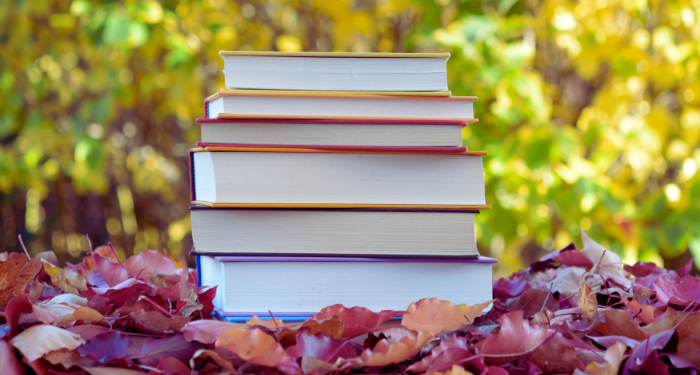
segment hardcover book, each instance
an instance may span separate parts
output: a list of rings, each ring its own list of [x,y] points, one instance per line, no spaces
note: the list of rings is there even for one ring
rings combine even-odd
[[[420,93],[398,92],[386,93],[382,95],[359,92],[309,92],[254,90],[229,90],[223,89],[205,100],[205,108],[206,118],[251,118],[277,116],[284,118],[322,119],[337,118],[367,119],[373,118],[433,120],[440,119],[474,122],[473,102],[478,99],[474,97],[452,97],[449,92],[441,93]]]
[[[291,90],[361,91],[447,91],[446,63],[450,56],[448,53],[335,53],[301,52],[295,53],[277,52],[220,51],[220,54],[224,61],[225,84],[227,88],[246,89]]]
[[[243,145],[247,144],[258,145],[284,145],[296,148],[302,148],[306,146],[334,146],[353,147],[357,146],[390,147],[462,147],[462,128],[468,124],[464,121],[436,120],[356,119],[351,118],[325,119],[299,119],[267,118],[249,119],[241,118],[239,119],[196,119],[201,126],[201,142],[210,145],[223,145],[228,144]]]
[[[192,201],[196,204],[245,207],[240,205],[283,207],[287,205],[318,207],[441,208],[486,209],[482,160],[483,152],[436,152],[423,150],[409,153],[305,149],[207,147],[203,149],[194,149],[191,153],[191,173]]]
[[[308,256],[397,257],[475,257],[479,255],[474,232],[474,218],[479,210],[379,209],[263,209],[247,208],[233,209],[191,206],[192,235],[195,253],[221,255]]]
[[[468,259],[449,260],[436,258],[398,259],[368,258],[290,257],[284,258],[272,257],[197,256],[199,284],[206,286],[217,286],[217,293],[213,302],[218,315],[225,317],[249,317],[253,315],[269,315],[270,311],[277,317],[311,317],[325,307],[336,304],[347,306],[362,306],[374,311],[387,309],[401,311],[407,308],[409,304],[424,298],[437,298],[459,304],[476,304],[492,300],[492,265],[497,260],[483,257]]]

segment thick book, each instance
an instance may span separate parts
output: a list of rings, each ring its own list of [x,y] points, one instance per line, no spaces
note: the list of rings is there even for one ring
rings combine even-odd
[[[450,96],[450,92],[422,93],[396,92],[379,94],[371,94],[360,92],[322,92],[247,90],[231,90],[223,89],[205,100],[205,118],[252,118],[269,117],[315,119],[351,118],[356,119],[386,118],[391,119],[418,119],[427,120],[444,119],[471,122],[477,122],[474,118],[473,103],[478,98],[469,96],[462,97]]]
[[[231,147],[209,147],[190,150],[191,167],[190,174],[191,198],[194,204],[201,204],[216,207],[273,207],[386,208],[440,208],[481,209],[490,208],[485,202],[485,186],[483,173],[482,156],[487,153],[481,151],[447,152],[435,152],[428,148],[408,153],[376,151]]]
[[[220,55],[224,61],[225,84],[227,88],[236,89],[352,91],[444,91],[448,89],[446,73],[446,63],[450,56],[450,53],[335,53],[301,52],[295,53],[279,52],[220,51]]]
[[[299,209],[212,208],[204,206],[190,207],[194,250],[197,254],[234,255],[301,256],[408,257],[424,256],[433,257],[475,257],[479,255],[474,232],[474,218],[479,210],[381,209]]]
[[[464,121],[436,120],[354,119],[285,119],[269,118],[247,119],[239,119],[196,119],[201,126],[201,142],[211,144],[226,144],[281,145],[297,147],[310,146],[334,146],[351,147],[355,146],[398,147],[462,147],[462,128],[468,124]]]
[[[335,258],[321,257],[315,258],[293,257],[280,258],[272,257],[197,256],[199,284],[203,286],[217,286],[217,292],[213,302],[218,315],[225,317],[268,315],[270,311],[277,317],[312,316],[327,306],[341,304],[348,307],[363,306],[373,311],[388,310],[404,311],[410,304],[424,298],[437,298],[455,303],[472,305],[492,300],[492,266],[497,260],[483,257],[472,259],[448,260],[436,258],[405,259],[381,258]]]

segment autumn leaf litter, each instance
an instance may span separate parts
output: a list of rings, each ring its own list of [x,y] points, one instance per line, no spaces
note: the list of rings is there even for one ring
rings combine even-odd
[[[4,322],[0,327],[0,374],[38,373],[43,374],[303,374],[379,373],[386,374],[618,374],[691,374],[700,369],[700,279],[689,274],[690,264],[674,272],[646,262],[623,266],[619,256],[605,249],[582,233],[584,247],[579,251],[574,244],[541,258],[526,269],[493,283],[494,300],[471,306],[428,298],[412,303],[403,311],[373,312],[361,307],[329,306],[305,322],[290,324],[255,317],[245,323],[231,323],[212,319],[215,288],[196,287],[196,274],[166,252],[145,250],[121,263],[109,245],[90,252],[81,263],[60,268],[53,252],[44,252],[31,259],[22,253],[0,254],[0,308]]]

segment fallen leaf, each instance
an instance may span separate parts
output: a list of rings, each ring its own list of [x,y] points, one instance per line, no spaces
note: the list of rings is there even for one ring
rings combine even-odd
[[[301,368],[304,374],[308,374],[325,375],[331,372],[334,368],[334,364],[315,358],[311,357],[301,357]]]
[[[190,368],[181,361],[175,358],[161,358],[155,368],[159,370],[158,374],[171,375],[190,375],[191,373]]]
[[[674,333],[673,331],[666,331],[654,335],[645,340],[632,351],[623,369],[623,373],[629,374],[629,371],[637,371],[642,369],[642,365],[645,359],[649,354],[650,352],[663,349],[673,337]]]
[[[41,262],[33,259],[29,259],[26,255],[18,253],[10,253],[7,260],[0,262],[0,306],[7,304],[13,298],[24,292],[27,286],[36,276],[40,272],[42,268]]]
[[[71,332],[51,325],[39,324],[30,327],[10,340],[10,343],[17,348],[28,361],[33,361],[52,351],[63,349],[73,350],[85,342],[79,335]]]
[[[137,361],[140,365],[155,367],[160,359],[172,357],[177,359],[184,363],[188,361],[197,350],[202,349],[204,345],[197,343],[190,343],[183,339],[182,335],[166,336],[161,338],[137,335],[132,335],[130,338],[131,344],[128,349],[126,358]]]
[[[144,310],[140,310],[129,315],[140,324],[142,329],[150,332],[159,334],[174,333],[179,333],[182,329],[193,317],[183,317],[179,316],[167,317],[157,311],[145,312]]]
[[[0,374],[15,375],[23,375],[26,373],[25,369],[18,360],[14,349],[8,342],[4,340],[0,340]]]
[[[92,375],[143,375],[143,372],[133,370],[124,368],[110,367],[94,367],[80,366],[82,369]]]
[[[578,290],[585,273],[586,273],[586,269],[579,267],[568,267],[564,268],[561,268],[556,271],[556,275],[552,282],[552,292],[558,292],[567,297],[578,293]]]
[[[559,302],[550,292],[536,289],[529,289],[520,295],[509,307],[509,311],[522,310],[523,312],[523,316],[528,318],[545,309],[552,311],[556,311],[559,304]]]
[[[641,305],[637,300],[627,301],[626,304],[627,308],[640,320],[644,323],[647,324],[653,323],[656,320],[654,316],[654,308],[649,305]],[[623,304],[625,301],[623,298]]]
[[[677,349],[677,354],[684,357],[693,363],[697,369],[700,369],[700,313],[696,312],[688,314],[687,318],[677,327],[676,332],[678,333],[679,341]]]
[[[68,369],[79,364],[81,358],[77,351],[73,350],[63,349],[53,351],[43,356],[43,359],[54,365],[60,365],[64,367],[64,369]]]
[[[343,336],[344,325],[338,316],[333,316],[332,318],[321,321],[310,320],[305,322],[300,325],[285,327],[277,334],[277,340],[284,348],[296,344],[296,335],[298,331],[304,328],[309,328],[313,334],[319,333],[321,332],[326,334],[333,339],[341,339]]]
[[[70,322],[78,321],[82,321],[85,323],[90,323],[99,321],[103,319],[103,315],[98,312],[90,307],[85,306],[79,308],[71,314],[63,316],[58,326],[63,326]]]
[[[493,302],[489,301],[477,305],[471,306],[465,304],[457,305],[447,301],[443,301],[435,298],[427,298],[411,304],[402,318],[402,325],[407,328],[420,331],[426,331],[438,335],[456,330],[466,325],[473,323],[475,318],[481,315],[483,310]]]
[[[196,341],[206,344],[213,344],[221,333],[234,329],[248,327],[244,324],[232,323],[224,321],[212,320],[197,320],[199,321],[189,322],[183,327],[182,331],[184,339],[189,342]]]
[[[301,370],[296,362],[291,358],[277,341],[271,336],[257,328],[249,329],[240,328],[227,331],[220,334],[215,343],[216,348],[222,347],[229,350],[243,359],[255,364],[263,366],[277,368],[286,374],[296,374],[301,372]]]
[[[433,373],[439,370],[453,366],[458,363],[462,363],[463,360],[474,355],[469,349],[469,345],[466,337],[451,336],[441,341],[431,350],[429,354],[425,356],[419,361],[415,362],[405,369],[414,373]]]
[[[245,323],[249,326],[253,326],[258,325],[273,329],[281,328],[285,326],[284,322],[280,319],[262,320],[256,315]]]
[[[683,306],[687,306],[695,302],[700,301],[700,279],[692,276],[681,277],[675,274],[671,273],[658,278],[654,283],[657,298],[660,303],[665,305],[670,303],[676,305]]]
[[[534,364],[546,374],[561,373],[572,373],[576,368],[576,352],[574,347],[562,344],[552,344],[548,345],[543,345],[538,347],[533,354],[529,357],[529,361]]]
[[[381,340],[375,345],[373,349],[366,349],[361,353],[360,358],[354,359],[347,362],[352,368],[373,367],[381,367],[400,363],[415,356],[427,342],[433,339],[434,335],[426,331],[418,331],[410,335],[404,336],[397,340],[391,337]]]
[[[628,265],[623,266],[625,270],[633,275],[638,278],[646,277],[652,274],[662,274],[666,271],[658,267],[655,263],[651,263],[639,261],[632,266]]]
[[[117,259],[112,260],[103,256],[97,252],[93,252],[92,257],[96,267],[98,269],[101,276],[108,285],[110,287],[114,287],[130,279],[129,273],[123,265],[117,262]]]
[[[163,275],[175,275],[176,273],[174,262],[163,254],[154,250],[141,250],[138,255],[130,257],[124,262],[124,266],[129,273],[141,280],[149,280],[154,274]]]
[[[227,361],[221,357],[218,353],[212,350],[204,349],[200,349],[195,352],[189,362],[192,369],[195,369],[195,359],[203,359],[210,358],[220,367],[224,370],[233,374],[237,374],[238,373],[231,362]]]
[[[486,357],[488,362],[495,363],[503,363],[510,362],[532,352],[547,339],[550,335],[554,333],[541,326],[531,326],[528,322],[524,320],[522,311],[514,311],[505,314],[499,318],[500,327],[499,331],[490,335],[483,341],[477,345],[480,354]]]
[[[18,332],[19,322],[20,315],[24,312],[32,309],[33,306],[27,295],[20,295],[9,302],[5,310],[5,318],[9,326],[10,330],[9,336],[12,337]]]
[[[525,290],[530,289],[529,283],[524,279],[509,280],[509,279],[502,278],[493,283],[493,297],[499,299],[505,300],[509,298],[516,297],[523,293]]]
[[[43,268],[48,275],[50,276],[52,284],[66,293],[78,295],[82,292],[87,290],[87,284],[85,278],[81,275],[74,271],[69,269],[62,269],[53,265],[47,261],[43,261]]]
[[[403,313],[403,311],[382,310],[377,314],[363,307],[357,307],[347,308],[339,303],[325,308],[311,318],[311,320],[320,321],[328,319],[337,316],[342,320],[344,325],[343,334],[343,338],[352,338],[366,333],[376,328],[381,324]]]
[[[435,372],[431,374],[433,375],[473,375],[471,372],[467,371],[462,367],[458,365],[453,365],[451,369],[445,372]]]
[[[597,326],[596,330],[602,334],[608,336],[622,336],[631,338],[638,341],[642,341],[646,339],[646,336],[637,323],[632,319],[619,310],[610,309],[602,311],[601,315],[605,317],[605,322]]]
[[[78,349],[78,353],[84,357],[89,357],[100,363],[107,363],[116,361],[126,357],[131,342],[128,335],[119,331],[112,330],[106,332],[97,334],[85,344],[81,345]]]
[[[334,339],[323,333],[313,333],[310,328],[302,328],[296,336],[296,357],[300,357],[304,356],[317,358],[330,363],[334,363],[339,357],[345,359],[357,357],[359,353],[351,342],[347,340],[338,339]]]
[[[583,244],[581,252],[584,255],[595,264],[600,264],[600,270],[616,276],[624,277],[621,269],[622,263],[620,256],[612,251],[606,251],[607,249],[590,238],[582,228],[581,233],[581,237]]]
[[[607,349],[603,358],[606,363],[599,363],[595,362],[587,365],[584,372],[578,369],[575,370],[574,374],[578,375],[582,374],[589,375],[617,375],[619,371],[621,362],[626,348],[624,344],[618,342]]]

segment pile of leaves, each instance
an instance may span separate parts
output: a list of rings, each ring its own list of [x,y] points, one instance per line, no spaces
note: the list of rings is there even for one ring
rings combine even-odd
[[[645,373],[662,374],[696,374],[700,365],[700,279],[689,275],[690,264],[676,272],[662,269],[653,264],[641,262],[623,267],[619,257],[582,234],[584,246],[580,251],[572,244],[533,263],[529,268],[493,283],[494,300],[473,306],[455,304],[432,298],[417,301],[402,311],[373,312],[361,307],[329,306],[305,322],[290,324],[274,319],[265,321],[255,317],[245,323],[232,323],[211,319],[216,288],[196,287],[196,273],[165,252],[145,250],[121,263],[109,246],[91,251],[80,264],[59,268],[53,252],[44,252],[31,259],[23,253],[3,254],[0,265],[0,304],[5,322],[0,327],[0,373],[88,374],[302,374],[378,373],[387,374],[545,374],[566,373],[589,374]]]

